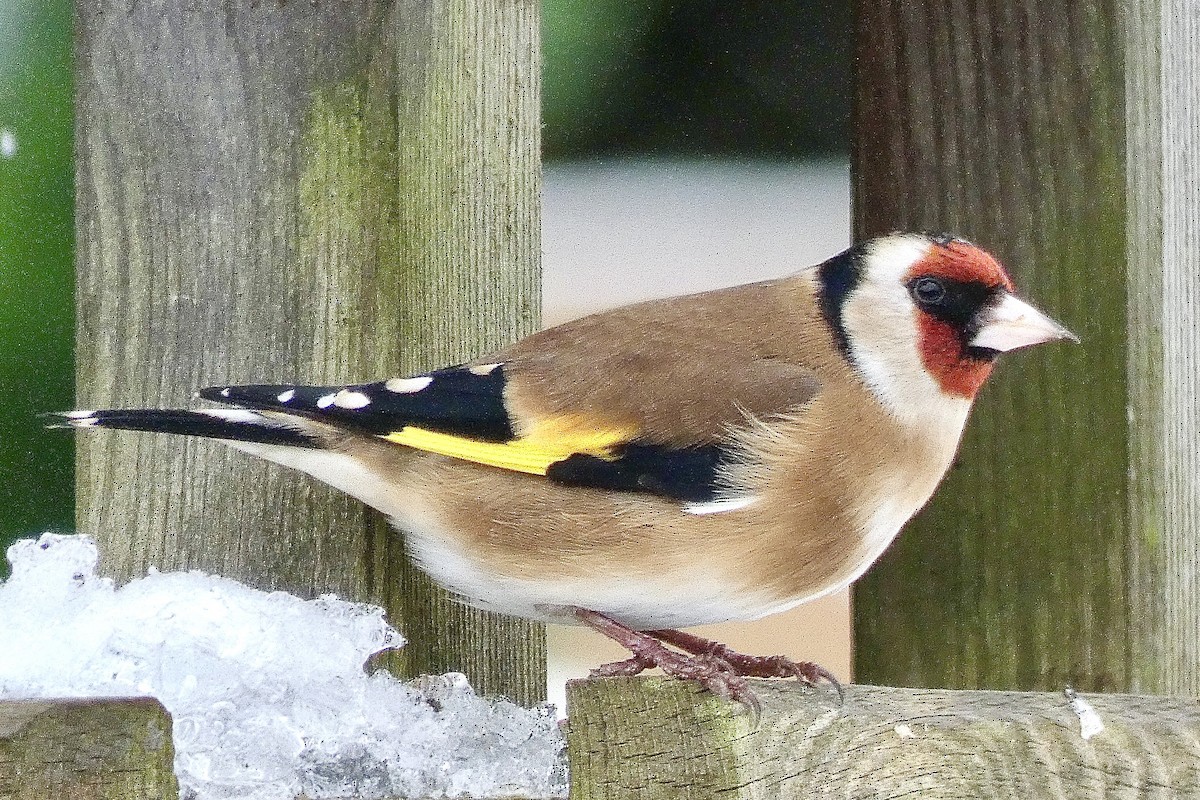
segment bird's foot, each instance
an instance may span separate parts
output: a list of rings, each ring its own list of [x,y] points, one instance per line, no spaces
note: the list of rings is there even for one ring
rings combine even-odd
[[[680,652],[667,647],[653,635],[634,630],[602,614],[578,608],[574,614],[584,623],[627,648],[632,654],[632,658],[603,665],[593,670],[591,674],[596,677],[633,676],[647,669],[659,668],[668,676],[696,682],[715,695],[736,701],[747,707],[757,720],[760,714],[760,706],[746,679],[728,662],[719,655],[707,652],[701,653]]]
[[[729,663],[719,656],[705,652],[681,652],[669,648],[650,634],[634,630],[600,613],[580,608],[575,613],[578,619],[628,649],[633,657],[596,667],[591,673],[598,678],[610,678],[615,675],[636,675],[644,669],[660,668],[667,675],[684,680],[693,680],[717,696],[734,700],[745,705],[757,719],[760,707],[748,681]]]
[[[743,677],[780,678],[796,678],[809,685],[816,685],[822,681],[828,682],[841,696],[844,692],[841,684],[831,672],[819,664],[805,661],[797,662],[783,655],[753,656],[738,652],[721,643],[678,630],[665,629],[645,632],[649,636],[697,656],[711,656],[729,664],[736,674]]]
[[[632,629],[600,613],[584,609],[575,609],[575,615],[584,623],[627,648],[632,653],[632,658],[603,665],[591,671],[594,677],[631,676],[656,667],[672,677],[696,681],[714,694],[742,702],[758,717],[759,705],[745,678],[795,678],[808,685],[816,685],[823,681],[827,682],[844,698],[844,688],[831,672],[815,662],[797,661],[782,655],[754,656],[738,652],[721,643],[678,630],[666,629],[641,632]]]

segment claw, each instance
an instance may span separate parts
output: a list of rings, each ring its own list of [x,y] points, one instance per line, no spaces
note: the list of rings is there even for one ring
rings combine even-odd
[[[631,676],[656,667],[671,677],[694,681],[715,695],[738,702],[748,710],[756,726],[761,716],[761,706],[746,677],[796,678],[811,686],[826,680],[842,695],[842,686],[828,670],[812,662],[796,662],[783,656],[755,657],[736,652],[722,644],[676,630],[636,631],[602,614],[584,609],[575,609],[575,615],[580,621],[626,647],[632,654],[632,658],[603,665],[593,670],[591,674],[596,677]],[[671,645],[684,652],[669,649],[664,643]]]
[[[762,710],[761,705],[757,697],[747,686],[746,692],[734,695],[730,698],[739,702],[747,711],[750,715],[752,729],[757,729],[760,725],[762,714]]]
[[[591,670],[590,675],[596,677],[634,676],[649,668],[653,668],[655,664],[648,664],[637,657],[633,657],[626,660],[604,664]]]
[[[645,632],[650,636],[698,656],[709,656],[719,658],[730,664],[735,674],[748,677],[775,678],[796,678],[813,687],[823,681],[828,682],[838,693],[840,698],[844,699],[844,689],[834,675],[827,669],[813,662],[797,662],[783,655],[767,656],[752,656],[735,651],[723,644],[678,630],[657,630]]]

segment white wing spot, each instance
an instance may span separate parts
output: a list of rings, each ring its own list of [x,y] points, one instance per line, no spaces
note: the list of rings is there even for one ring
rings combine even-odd
[[[757,502],[759,498],[753,495],[739,497],[727,498],[706,502],[685,505],[683,509],[686,513],[696,515],[703,515],[736,511],[747,507]]]
[[[72,418],[68,420],[68,426],[75,428],[86,428],[99,425],[99,419],[93,416],[88,416],[90,417]]]
[[[389,391],[402,394],[416,393],[428,387],[433,382],[433,377],[428,375],[405,378],[395,378],[387,380],[384,387]]]
[[[327,408],[334,404],[336,395],[331,393],[323,396],[318,399],[316,403],[317,407],[323,409]]]
[[[222,389],[219,393],[222,397],[229,398],[231,391],[231,387],[227,387]]]
[[[92,410],[73,410],[75,411],[64,412],[62,416],[70,420],[84,420],[93,417],[96,412]]]
[[[364,393],[358,391],[340,390],[334,397],[333,404],[340,408],[353,410],[362,408],[368,406],[371,402],[370,397]]]
[[[491,363],[487,364],[475,365],[468,367],[468,370],[471,374],[479,376],[484,376],[488,375],[502,365],[499,363]]]
[[[277,396],[278,402],[285,403],[291,402],[294,398],[296,393],[294,389],[288,389]]]

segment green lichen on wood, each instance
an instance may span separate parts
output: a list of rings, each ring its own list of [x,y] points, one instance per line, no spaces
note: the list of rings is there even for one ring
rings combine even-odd
[[[712,695],[693,683],[653,677],[644,678],[573,681],[568,685],[568,752],[571,762],[571,800],[599,800],[606,798],[711,797],[717,788],[741,784],[737,751],[729,745],[754,730],[753,718],[743,707]]]
[[[361,381],[395,373],[400,367],[394,346],[404,335],[399,324],[405,313],[395,306],[396,286],[410,280],[411,266],[399,258],[397,214],[395,124],[385,89],[365,79],[316,89],[306,113],[300,143],[300,170],[296,182],[299,227],[295,250],[299,273],[315,276],[305,294],[322,323],[313,331],[313,360],[334,380]]]
[[[416,372],[463,360],[507,343],[535,329],[540,272],[537,107],[530,64],[536,60],[536,46],[524,36],[534,29],[531,5],[484,5],[448,8],[441,20],[419,13],[382,35],[379,49],[352,79],[316,86],[305,109],[297,190],[300,204],[299,259],[316,278],[310,292],[334,325],[316,332],[314,360],[340,372],[340,380],[370,380]],[[379,546],[368,556],[379,601],[409,641],[405,648],[378,661],[403,676],[462,670],[481,693],[501,693],[523,704],[539,701],[545,693],[545,646],[542,626],[465,607],[403,558],[400,533],[388,531],[381,517],[371,514]],[[514,35],[497,40],[495,23]]]
[[[173,772],[174,751],[171,736],[171,721],[163,708],[153,700],[129,700],[21,702],[0,702],[0,798],[7,800],[45,800],[49,798],[70,798],[74,800],[168,800],[178,797],[178,785]]]

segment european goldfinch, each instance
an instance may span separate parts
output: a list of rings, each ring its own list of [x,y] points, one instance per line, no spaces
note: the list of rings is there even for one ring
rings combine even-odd
[[[630,648],[633,658],[600,668],[599,674],[632,674],[652,665],[753,705],[744,675],[829,677],[816,665],[739,654],[674,628],[768,615],[840,589],[861,576],[930,497],[954,456],[971,406],[1000,352],[1074,335],[1016,296],[1009,276],[991,254],[950,236],[895,234],[862,243],[815,266],[784,278],[619,308],[536,333],[501,351],[426,374],[350,386],[252,385],[205,388],[198,396],[234,409],[69,411],[62,424],[77,428],[107,427],[209,437],[320,479],[387,514],[404,533],[412,558],[439,583],[475,605],[531,619],[588,624]]]

